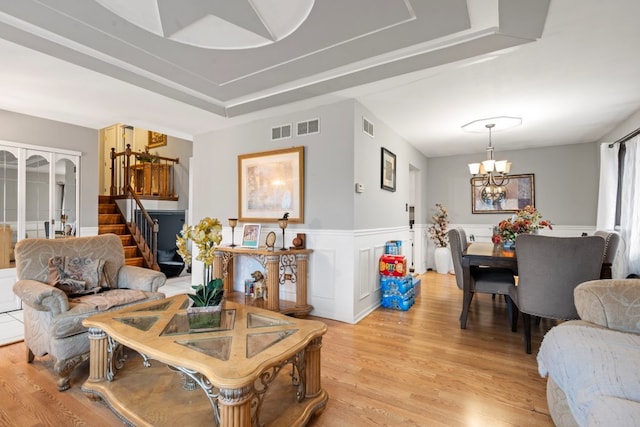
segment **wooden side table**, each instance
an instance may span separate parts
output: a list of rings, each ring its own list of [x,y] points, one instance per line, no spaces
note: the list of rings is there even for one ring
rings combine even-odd
[[[307,303],[307,292],[308,258],[313,251],[309,249],[272,250],[265,248],[254,249],[238,247],[226,247],[222,246],[217,248],[214,254],[214,278],[223,278],[225,291],[228,295],[234,291],[233,283],[234,273],[234,260],[239,256],[249,256],[255,258],[266,269],[268,298],[266,302],[262,303],[264,308],[286,314],[290,314],[301,317],[306,317],[314,308]],[[284,284],[287,278],[290,274],[296,287],[296,301],[292,303],[287,301],[280,301],[279,294],[279,285]]]

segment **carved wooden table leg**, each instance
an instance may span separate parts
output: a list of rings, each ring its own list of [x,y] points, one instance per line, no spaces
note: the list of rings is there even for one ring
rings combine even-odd
[[[268,255],[266,268],[267,272],[267,283],[268,297],[266,307],[268,310],[279,311],[280,307],[279,302],[279,267],[280,255]]]
[[[87,382],[98,383],[106,380],[108,369],[108,343],[107,334],[99,328],[90,327],[89,330],[90,352],[90,370]],[[91,400],[100,400],[100,396],[96,394],[88,392],[86,395]]]
[[[305,351],[305,361],[306,385],[305,396],[308,398],[314,397],[322,391],[321,386],[321,357],[322,337],[317,337],[310,342]]]
[[[220,415],[220,427],[248,427],[252,425],[251,408],[251,401],[253,396],[251,384],[240,389],[220,389],[218,399]]]
[[[308,254],[296,254],[296,273],[297,277],[296,296],[296,307],[307,307],[307,274]]]
[[[90,371],[88,381],[93,382],[101,382],[106,379],[108,368],[108,364],[107,349],[108,345],[107,334],[99,328],[89,328],[90,352]]]

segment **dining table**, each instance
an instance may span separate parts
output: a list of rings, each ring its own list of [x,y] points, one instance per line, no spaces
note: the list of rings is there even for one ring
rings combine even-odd
[[[471,287],[471,271],[472,267],[487,267],[511,269],[516,276],[517,274],[517,261],[515,249],[509,249],[505,248],[500,244],[495,244],[491,242],[471,242],[462,255],[463,279],[463,309],[460,318],[460,325],[461,329],[466,329],[466,325],[470,303],[473,295]]]

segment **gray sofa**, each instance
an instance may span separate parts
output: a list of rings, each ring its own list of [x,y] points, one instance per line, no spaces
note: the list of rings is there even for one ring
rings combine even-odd
[[[575,304],[581,320],[567,321],[551,329],[545,336],[537,357],[540,375],[547,378],[547,398],[551,416],[556,426],[640,426],[640,279],[611,279],[590,281],[581,284],[574,290]]]
[[[12,291],[21,299],[24,312],[24,341],[27,347],[27,360],[30,364],[35,357],[49,354],[54,364],[54,370],[59,377],[57,384],[59,391],[69,389],[69,375],[74,368],[89,357],[88,329],[81,324],[84,319],[101,311],[114,309],[148,300],[165,298],[163,294],[156,291],[167,281],[165,275],[157,271],[126,265],[123,248],[120,238],[112,233],[97,236],[61,239],[25,239],[17,243],[15,247],[17,279]],[[104,292],[75,297],[50,284],[50,259],[61,256],[86,260],[100,260]]]

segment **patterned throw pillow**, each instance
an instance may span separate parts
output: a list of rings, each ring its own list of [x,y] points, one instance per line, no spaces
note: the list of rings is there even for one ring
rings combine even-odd
[[[104,273],[104,265],[105,261],[100,259],[94,260],[89,257],[73,257],[55,256],[49,259],[49,284],[60,289],[69,296],[76,296],[96,293],[101,291],[103,287],[108,287]]]

